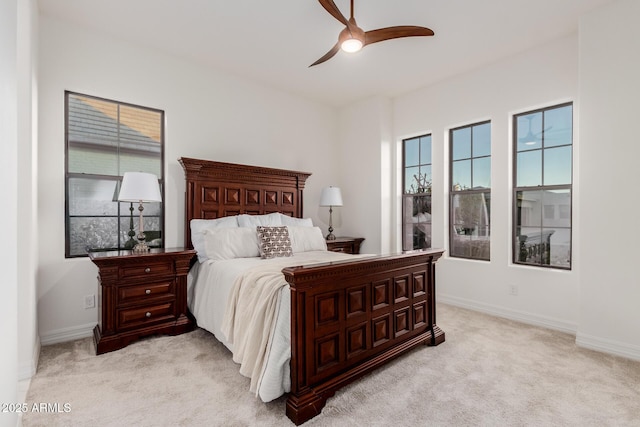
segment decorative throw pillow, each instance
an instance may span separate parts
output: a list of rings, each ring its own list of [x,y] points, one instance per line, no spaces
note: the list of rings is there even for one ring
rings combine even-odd
[[[260,254],[261,258],[288,257],[292,255],[292,249],[287,226],[257,226],[258,241],[260,249]]]

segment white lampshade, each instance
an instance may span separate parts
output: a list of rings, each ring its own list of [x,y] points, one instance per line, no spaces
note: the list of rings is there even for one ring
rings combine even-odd
[[[118,197],[118,201],[131,202],[161,202],[162,200],[157,176],[151,173],[137,172],[125,172]]]
[[[343,204],[342,198],[341,191],[339,187],[334,187],[330,186],[323,189],[321,195],[320,202],[320,206],[342,206]]]

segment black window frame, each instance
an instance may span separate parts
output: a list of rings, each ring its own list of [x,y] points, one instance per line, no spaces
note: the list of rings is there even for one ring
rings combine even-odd
[[[412,241],[410,246],[406,240],[407,234],[406,230],[410,225],[405,221],[407,205],[411,204],[412,209],[418,208],[420,211],[425,210],[431,216],[432,204],[432,172],[429,180],[419,184],[415,188],[415,192],[409,193],[405,191],[407,187],[406,176],[408,168],[417,167],[419,168],[427,166],[431,168],[433,164],[432,154],[433,138],[431,133],[429,133],[402,140],[402,214],[401,228],[402,236],[401,242],[403,251],[407,251],[424,249],[428,249],[432,247],[431,217],[428,221],[421,221],[417,223],[411,222],[412,232]],[[407,156],[406,151],[407,142],[418,140],[419,147],[422,138],[429,138],[430,154],[429,152],[430,163],[423,163],[419,160],[417,165],[406,165]],[[429,232],[428,237],[424,231],[424,242],[420,233],[416,234],[416,229],[421,224],[428,224]],[[421,159],[421,148],[419,148],[418,159]],[[423,178],[420,174],[418,181]]]
[[[573,263],[573,195],[574,143],[574,126],[575,118],[573,101],[527,111],[513,115],[512,120],[513,127],[512,142],[513,151],[512,186],[512,264],[563,270],[571,270]],[[545,237],[544,227],[545,214],[544,191],[569,191],[569,200],[568,227],[558,226],[553,227],[567,229],[569,234],[568,255],[568,266],[551,264],[551,235]],[[543,203],[541,203],[541,219],[539,243],[527,246],[527,238],[523,239],[519,232],[522,215],[522,200],[518,194],[524,192],[537,192],[541,192]],[[563,147],[571,147],[570,178],[570,184],[561,184],[545,185],[544,179],[545,167],[545,150]],[[545,124],[545,112],[571,106],[571,131],[570,144],[554,145],[549,147],[545,147],[545,133],[549,130]],[[518,150],[518,117],[542,113],[542,119],[540,141],[540,147],[529,150]],[[541,185],[518,186],[518,154],[523,152],[541,150]],[[539,256],[540,262],[529,262],[521,260],[527,256]],[[562,217],[562,213],[558,208],[558,215]]]
[[[490,128],[490,147],[491,145],[491,120],[486,120],[481,122],[478,122],[449,129],[449,188],[450,192],[449,201],[449,257],[478,260],[483,261],[490,261],[491,223],[490,203],[491,197],[491,185],[486,188],[478,188],[473,185],[473,160],[478,159],[487,158],[491,161],[491,148],[488,155],[483,155],[475,156],[473,150],[473,128],[489,124]],[[488,256],[484,257],[454,253],[454,236],[457,224],[455,221],[455,210],[454,201],[457,196],[462,196],[465,195],[481,195],[489,206],[487,230],[488,236],[488,243],[481,246],[488,246],[477,251],[470,250],[474,252],[482,254],[486,248]],[[465,129],[470,128],[470,157],[466,158],[454,159],[453,151],[454,139],[454,132]],[[454,162],[469,160],[471,169],[470,172],[471,184],[471,188],[456,188],[454,181]],[[491,165],[489,171],[491,177]]]
[[[132,236],[129,232],[129,242],[125,240],[123,233],[123,223],[133,224],[132,228],[138,229],[138,215],[137,206],[131,203],[114,201],[121,184],[124,173],[129,171],[122,171],[117,175],[112,175],[69,172],[70,126],[69,96],[74,96],[86,98],[98,101],[116,104],[118,108],[123,107],[139,109],[159,114],[160,134],[160,160],[158,181],[163,202],[159,202],[159,215],[144,214],[144,218],[153,217],[158,218],[161,237],[157,247],[164,247],[165,213],[164,193],[165,185],[164,171],[165,159],[165,114],[163,110],[105,98],[72,91],[65,90],[64,94],[65,132],[65,258],[75,258],[88,256],[88,251],[102,251],[130,249],[127,245],[132,243]],[[75,179],[102,181],[112,181],[115,190],[113,203],[117,203],[117,213],[113,215],[70,215],[70,181]],[[72,253],[70,234],[72,230],[71,217],[102,218],[117,218],[117,228],[118,244],[114,247],[85,247],[85,253]],[[118,143],[114,149],[119,157],[121,148]],[[129,226],[125,229],[129,231]]]

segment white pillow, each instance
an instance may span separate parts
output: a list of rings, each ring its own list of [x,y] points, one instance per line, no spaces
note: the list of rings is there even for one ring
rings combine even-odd
[[[203,231],[204,240],[206,255],[208,259],[216,260],[257,257],[260,255],[257,233],[254,229],[242,227],[234,228],[219,228],[207,229]]]
[[[294,254],[308,251],[318,251],[327,250],[327,246],[326,241],[319,227],[297,226],[287,226],[289,232],[289,236],[291,241],[292,251]]]
[[[190,221],[191,239],[194,248],[197,252],[198,259],[201,263],[207,259],[204,241],[204,236],[202,232],[206,229],[223,228],[238,228],[238,223],[237,216],[230,216],[216,219],[193,219]]]
[[[313,223],[311,218],[297,218],[286,215],[280,213],[282,225],[289,226],[298,226],[313,227]]]
[[[242,214],[238,216],[238,225],[241,227],[250,227],[255,230],[256,226],[281,226],[283,225],[281,221],[280,213],[276,212],[271,214],[259,215],[254,215]]]

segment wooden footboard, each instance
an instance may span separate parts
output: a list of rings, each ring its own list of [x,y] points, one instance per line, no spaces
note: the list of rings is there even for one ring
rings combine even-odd
[[[445,340],[445,334],[436,324],[435,297],[435,262],[442,254],[441,249],[408,254],[374,257],[348,262],[329,263],[320,265],[287,268],[282,271],[291,289],[291,391],[286,403],[286,414],[297,426],[320,413],[326,402],[336,390],[420,344],[437,345]]]

